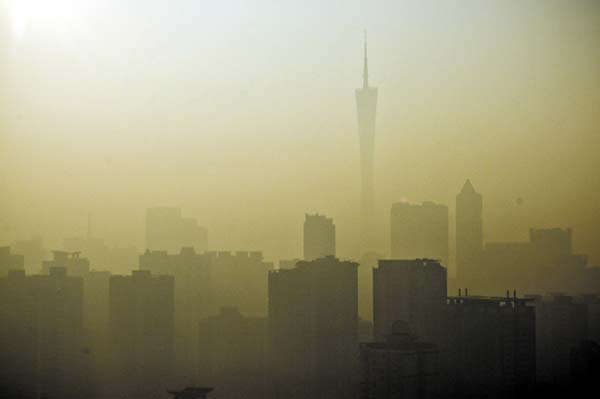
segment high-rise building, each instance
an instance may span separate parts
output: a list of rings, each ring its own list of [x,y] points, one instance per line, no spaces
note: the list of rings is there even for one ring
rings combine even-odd
[[[565,386],[571,382],[571,350],[588,338],[588,305],[584,303],[576,303],[572,297],[558,294],[547,296],[529,296],[534,299],[536,315],[537,379],[540,382],[559,384]]]
[[[131,276],[110,276],[110,331],[111,349],[114,378],[112,386],[118,393],[133,398],[149,398],[164,397],[166,388],[172,385],[174,326],[174,277],[164,275],[154,276],[148,271],[133,271]]]
[[[38,275],[26,276],[23,270],[11,270],[6,278],[0,278],[0,362],[0,398],[32,398],[37,397],[55,399],[87,397],[87,371],[89,353],[84,343],[83,326],[83,282],[81,277],[68,277],[64,268],[52,267],[47,276]]]
[[[477,265],[480,259],[483,248],[483,237],[482,208],[483,204],[482,195],[475,191],[471,182],[467,179],[462,188],[460,193],[456,196],[456,255],[457,277],[460,282],[468,286],[479,278],[477,271]]]
[[[303,233],[304,237],[304,260],[314,260],[323,257],[336,255],[336,248],[335,225],[332,218],[317,214],[311,215],[306,213],[305,217]]]
[[[10,270],[24,270],[24,259],[23,255],[11,254],[11,247],[0,247],[0,277],[6,277]]]
[[[448,251],[448,210],[447,206],[424,201],[421,205],[401,202],[392,204],[390,221],[391,231],[391,258],[396,259],[410,259],[425,258],[438,260],[447,267]]]
[[[447,291],[447,271],[438,261],[423,259],[414,260],[380,260],[377,268],[373,269],[373,295],[374,337],[376,341],[383,342],[390,333],[394,323],[399,320],[407,322],[413,332],[422,340],[440,345],[442,339]]]
[[[339,260],[331,256],[311,261],[303,261],[298,263],[295,268],[272,271],[269,275],[269,332],[270,374],[273,379],[273,397],[312,398],[325,398],[348,397],[357,389],[355,382],[358,361],[357,324],[357,263]]]
[[[536,333],[535,308],[526,304],[532,300],[530,298],[504,297],[461,296],[448,298],[447,312],[448,312],[446,333],[447,337],[446,351],[447,361],[448,393],[453,397],[476,397],[495,398],[514,397],[516,392],[529,390],[535,382],[536,359],[535,352]]]
[[[436,345],[420,341],[412,333],[407,323],[401,320],[395,322],[385,342],[360,343],[360,399],[411,398],[420,399],[439,398],[441,385],[439,355],[439,351]]]
[[[146,248],[152,250],[161,250],[178,253],[182,247],[192,247],[199,252],[203,252],[207,250],[207,232],[205,228],[198,225],[195,219],[182,217],[181,209],[169,207],[155,207],[146,210]]]
[[[215,393],[214,398],[265,398],[265,382],[266,374],[267,319],[262,317],[244,317],[236,307],[222,307],[218,315],[211,316],[200,321],[198,330],[199,334],[197,360],[199,381],[208,381],[219,388]]]
[[[371,252],[377,249],[375,239],[374,190],[373,174],[374,168],[374,157],[375,127],[378,89],[369,85],[367,49],[366,33],[365,32],[364,51],[363,80],[363,86],[355,91],[358,121],[358,131],[360,151],[361,173],[361,237],[362,253]]]

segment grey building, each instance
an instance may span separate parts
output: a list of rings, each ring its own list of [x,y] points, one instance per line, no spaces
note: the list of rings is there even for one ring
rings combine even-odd
[[[355,381],[358,361],[358,349],[357,334],[358,326],[357,303],[357,263],[339,260],[332,256],[311,261],[303,261],[298,263],[295,268],[272,271],[269,275],[269,326],[270,375],[273,381],[273,397],[314,398],[326,398],[347,397],[356,391]]]
[[[390,217],[391,259],[414,259],[421,258],[436,259],[447,267],[448,253],[448,206],[427,202],[420,204],[412,204],[405,202],[392,204]]]
[[[335,225],[332,218],[317,214],[312,215],[306,214],[303,228],[304,246],[304,259],[309,261],[328,256],[336,256],[336,246]]]

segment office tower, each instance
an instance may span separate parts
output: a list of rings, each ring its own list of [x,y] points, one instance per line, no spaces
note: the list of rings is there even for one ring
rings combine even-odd
[[[273,397],[312,398],[325,398],[348,397],[357,389],[355,382],[357,367],[357,263],[339,260],[331,256],[311,261],[300,261],[294,269],[277,270],[269,273],[269,325],[270,371],[273,381]]]
[[[304,260],[313,260],[327,256],[335,256],[336,252],[335,225],[332,218],[317,214],[311,215],[306,213],[305,217],[303,233],[304,237]]]
[[[43,246],[43,242],[42,238],[39,237],[28,240],[24,240],[16,241],[12,247],[12,252],[24,256],[24,266],[27,274],[35,274],[39,273],[42,262],[48,254],[48,251]]]
[[[363,87],[355,90],[356,103],[357,109],[358,131],[360,151],[361,175],[361,237],[362,253],[371,252],[377,249],[375,239],[374,190],[373,174],[374,166],[374,157],[375,127],[378,89],[369,85],[367,49],[366,33],[365,32],[364,51],[363,80]]]
[[[80,252],[53,251],[53,259],[51,260],[42,262],[42,269],[41,273],[47,275],[50,269],[55,267],[64,268],[69,276],[79,276],[81,277],[88,273],[90,269],[89,259],[80,257]]]
[[[88,354],[84,343],[82,319],[83,307],[83,286],[82,277],[68,277],[64,268],[51,268],[47,276],[25,276],[24,270],[10,271],[7,277],[0,279],[0,350],[0,397],[12,398],[27,397],[35,397],[63,399],[87,397],[87,368]]]
[[[0,277],[6,277],[10,270],[24,270],[24,259],[23,255],[11,254],[11,247],[0,247]]]
[[[182,247],[192,246],[197,252],[203,252],[207,250],[207,232],[205,228],[198,225],[195,219],[182,217],[181,208],[159,207],[146,209],[146,248],[152,250],[161,250],[178,253]]]
[[[441,205],[430,202],[424,202],[420,205],[401,202],[392,204],[390,221],[391,231],[391,257],[395,259],[408,259],[425,258],[439,260],[443,265],[447,265],[448,253],[448,209],[445,205]]]
[[[439,356],[439,351],[436,345],[419,341],[412,333],[407,323],[403,321],[396,321],[393,325],[390,333],[386,338],[386,342],[366,343],[360,343],[360,399],[410,398],[421,399],[438,398],[441,392],[441,386]]]
[[[483,248],[482,211],[483,202],[482,195],[475,191],[471,182],[467,179],[462,188],[460,193],[456,196],[456,255],[457,277],[460,282],[468,287],[478,280],[480,276],[477,272],[477,266],[480,259]]]
[[[447,336],[446,355],[448,361],[446,371],[448,378],[448,393],[454,397],[513,397],[517,391],[526,391],[531,388],[535,380],[536,361],[535,354],[536,329],[535,318],[535,308],[526,304],[532,299],[512,297],[500,297],[462,296],[448,298],[447,310],[448,314],[446,331]]]
[[[400,320],[408,323],[414,334],[422,340],[440,345],[444,331],[445,307],[447,292],[446,278],[448,273],[437,261],[416,259],[417,260],[380,260],[377,268],[373,269],[373,297],[374,337],[377,342],[384,342],[386,338],[391,332],[391,328],[395,322]]]
[[[198,381],[207,381],[220,388],[215,393],[214,397],[237,398],[261,398],[265,397],[266,358],[267,318],[244,317],[236,307],[222,307],[218,314],[204,319],[199,322],[199,332],[197,361],[199,373],[197,377]]]
[[[555,294],[548,296],[529,296],[534,299],[536,315],[537,377],[538,382],[553,383],[565,386],[571,382],[571,350],[588,338],[588,305],[584,303],[576,303],[573,297],[559,294]]]
[[[154,276],[148,271],[133,271],[131,276],[110,276],[110,328],[112,363],[114,367],[112,388],[121,395],[133,398],[148,398],[163,397],[167,387],[172,386],[172,381],[174,326],[174,280],[172,276]]]

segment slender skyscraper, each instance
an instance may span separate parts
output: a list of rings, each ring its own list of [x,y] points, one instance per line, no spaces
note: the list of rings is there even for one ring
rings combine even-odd
[[[482,195],[476,192],[471,182],[467,179],[463,186],[461,191],[456,198],[456,256],[457,274],[459,281],[463,284],[469,285],[478,279],[476,267],[482,252],[483,246],[482,219],[482,206],[483,204]]]
[[[361,187],[362,191],[361,196],[361,241],[363,253],[374,250],[374,203],[373,172],[375,123],[378,88],[369,87],[366,32],[365,34],[364,50],[363,87],[355,90],[357,107],[359,140],[361,165]]]

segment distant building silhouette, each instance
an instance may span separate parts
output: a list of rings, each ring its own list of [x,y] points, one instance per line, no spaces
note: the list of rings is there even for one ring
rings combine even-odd
[[[501,293],[501,287],[509,287],[535,294],[542,294],[548,292],[569,292],[574,294],[593,293],[600,293],[600,268],[593,268],[587,267],[587,256],[572,254],[572,235],[570,229],[551,228],[553,229],[530,229],[530,240],[526,242],[487,243],[480,259],[477,269],[481,271],[478,277],[474,276],[480,290],[497,295]]]
[[[197,221],[192,218],[186,218],[182,217],[181,208],[161,207],[146,209],[146,248],[152,250],[161,250],[178,253],[182,247],[192,247],[199,252],[203,252],[207,250],[207,231],[204,227],[198,226]]]
[[[113,388],[118,392],[132,398],[143,398],[164,397],[165,388],[171,386],[172,382],[174,326],[174,278],[170,276],[154,276],[148,271],[133,271],[131,276],[110,276],[110,326],[111,348],[114,377]]]
[[[430,202],[424,202],[420,205],[402,202],[392,204],[390,221],[391,231],[391,258],[396,259],[410,259],[423,258],[436,259],[447,267],[448,251],[448,209],[445,205],[441,205]]]
[[[244,315],[266,317],[267,313],[267,290],[268,272],[273,269],[273,264],[264,260],[261,252],[238,251],[233,253],[228,251],[198,253],[191,247],[185,247],[175,254],[170,254],[165,251],[147,251],[139,257],[139,268],[160,275],[169,275],[175,277],[175,331],[178,338],[175,344],[177,377],[183,383],[196,375],[196,359],[198,339],[198,324],[199,320],[218,313],[221,307],[237,307]]]
[[[367,343],[360,343],[360,399],[412,398],[419,399],[438,398],[441,393],[441,383],[439,357],[439,351],[436,345],[417,341],[417,337],[413,335],[407,322],[402,321],[396,321],[391,328],[391,332],[386,338],[385,342]]]
[[[456,255],[457,277],[460,282],[468,287],[481,278],[477,267],[480,261],[481,255],[483,248],[483,231],[482,212],[483,202],[482,195],[476,192],[468,178],[462,188],[460,193],[456,197]]]
[[[11,247],[0,247],[0,277],[6,277],[10,270],[20,270],[24,271],[24,259],[23,255],[11,254]]]
[[[295,258],[293,259],[283,259],[279,260],[278,264],[278,268],[281,269],[292,269],[295,267],[297,263],[301,261],[301,259]]]
[[[90,271],[90,263],[88,259],[80,256],[80,252],[53,251],[53,258],[54,259],[42,262],[42,268],[41,273],[46,275],[49,274],[50,269],[55,267],[64,268],[69,276],[78,276],[82,277]]]
[[[213,397],[236,398],[265,398],[266,381],[267,341],[267,318],[246,317],[241,314],[236,307],[223,307],[218,315],[208,317],[200,321],[199,327],[198,360],[198,381],[210,381],[212,385],[220,388]]]
[[[376,250],[375,244],[374,185],[373,178],[376,111],[377,105],[378,89],[370,86],[369,81],[367,49],[366,32],[365,34],[364,47],[363,86],[355,91],[358,121],[358,131],[360,150],[361,174],[361,237],[362,253],[370,252]]]
[[[377,342],[384,342],[389,334],[394,323],[399,320],[407,322],[414,334],[425,341],[439,344],[442,339],[446,304],[447,288],[446,282],[447,272],[437,261],[421,259],[413,260],[380,260],[377,268],[373,269],[373,297],[374,337]]]
[[[311,261],[299,262],[294,269],[272,271],[269,275],[269,322],[270,370],[274,397],[311,398],[326,398],[349,397],[357,388],[354,382],[357,370],[357,263],[341,261],[332,256]]]
[[[59,399],[88,397],[87,380],[88,360],[84,348],[83,323],[83,282],[81,277],[68,277],[64,268],[52,267],[47,276],[26,276],[23,270],[11,270],[7,277],[0,278],[0,362],[0,397],[12,398],[29,397],[54,398]]]
[[[514,397],[517,392],[526,391],[532,387],[535,382],[536,359],[535,354],[535,308],[527,304],[532,299],[511,297],[458,296],[448,298],[448,306],[446,354],[448,360],[446,370],[448,377],[448,393],[454,397],[493,398]]]
[[[303,233],[304,237],[304,260],[313,260],[327,256],[336,256],[336,240],[335,225],[332,218],[317,214],[311,215],[306,213],[305,217]]]
[[[40,268],[43,260],[46,259],[49,254],[43,245],[43,241],[41,237],[37,237],[29,240],[22,240],[16,241],[12,247],[12,252],[24,256],[24,266],[27,274],[36,274],[40,272]]]

